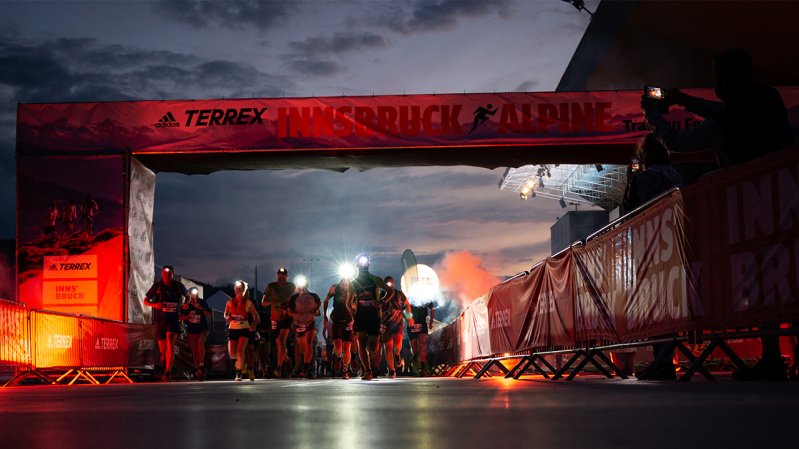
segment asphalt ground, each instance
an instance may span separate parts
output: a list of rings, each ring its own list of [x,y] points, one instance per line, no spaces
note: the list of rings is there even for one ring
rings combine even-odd
[[[32,448],[253,448],[353,449],[368,448],[686,448],[798,448],[799,382],[739,382],[722,377],[712,383],[702,380],[687,383],[605,379],[595,376],[583,376],[571,381],[550,381],[532,377],[517,380],[491,379],[411,378],[343,381],[339,379],[222,381],[59,386],[25,386],[0,389],[0,449]]]

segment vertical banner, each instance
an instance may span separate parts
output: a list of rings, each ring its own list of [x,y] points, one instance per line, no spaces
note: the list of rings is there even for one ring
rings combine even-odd
[[[18,155],[17,183],[18,187],[18,269],[19,299],[33,309],[44,309],[66,313],[81,314],[119,320],[123,318],[122,292],[123,266],[123,195],[124,183],[123,156],[38,156]]]
[[[459,336],[460,340],[459,345],[459,360],[462,361],[469,360],[477,356],[477,342],[475,336],[473,313],[472,306],[467,306],[463,311],[459,317],[460,325],[460,331]]]
[[[131,158],[130,181],[130,191],[128,225],[129,265],[128,290],[128,322],[135,323],[150,323],[151,308],[143,306],[144,295],[153,283],[154,269],[152,229],[154,204],[155,184],[156,178],[155,173],[147,168],[135,158]]]

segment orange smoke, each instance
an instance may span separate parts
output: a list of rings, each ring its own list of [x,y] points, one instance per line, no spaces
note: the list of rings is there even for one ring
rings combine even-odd
[[[473,300],[487,293],[489,289],[499,283],[500,279],[489,272],[483,267],[481,258],[467,251],[447,252],[441,261],[435,266],[435,270],[439,277],[441,290],[447,293],[451,299],[459,301],[462,306],[466,306]]]

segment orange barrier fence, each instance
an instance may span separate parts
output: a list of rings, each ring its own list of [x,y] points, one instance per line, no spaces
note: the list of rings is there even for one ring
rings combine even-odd
[[[157,357],[152,325],[131,324],[85,316],[38,310],[28,310],[24,304],[0,300],[0,367],[13,367],[15,376],[5,385],[16,385],[31,377],[46,383],[65,383],[87,382],[92,384],[107,383],[120,379],[131,381],[126,372],[129,366],[143,367],[154,364]]]

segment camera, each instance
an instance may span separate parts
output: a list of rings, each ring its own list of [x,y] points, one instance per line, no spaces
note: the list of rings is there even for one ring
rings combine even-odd
[[[645,86],[645,93],[647,97],[652,99],[659,100],[663,100],[666,95],[662,88],[651,86]]]
[[[632,173],[637,173],[641,171],[641,168],[639,160],[637,158],[633,157],[632,159],[631,157],[631,161],[630,165]]]

